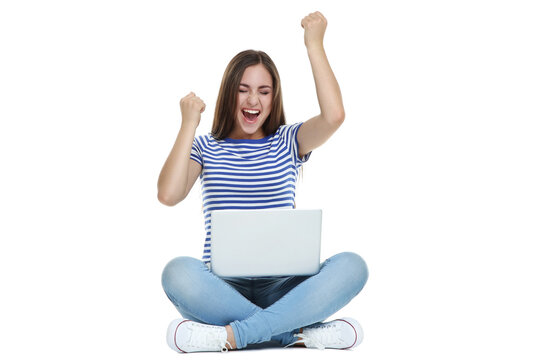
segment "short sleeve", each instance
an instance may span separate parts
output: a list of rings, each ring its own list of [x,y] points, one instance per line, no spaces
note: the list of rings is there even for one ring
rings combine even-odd
[[[284,137],[287,145],[291,152],[295,164],[298,168],[309,159],[311,154],[311,151],[303,156],[301,159],[299,156],[299,146],[297,137],[298,131],[303,123],[303,122],[293,124],[289,125],[285,125],[281,128],[280,128],[282,136]]]
[[[203,166],[203,159],[201,147],[200,142],[200,138],[196,137],[193,142],[191,151],[190,158],[191,159],[197,162],[202,166]]]

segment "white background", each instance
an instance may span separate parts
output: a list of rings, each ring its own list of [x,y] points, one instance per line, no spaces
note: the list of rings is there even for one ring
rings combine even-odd
[[[282,79],[286,115],[289,123],[307,120],[319,111],[310,65],[303,42],[302,17],[318,9],[328,18],[325,49],[342,90],[347,120],[331,140],[314,151],[298,183],[297,208],[323,208],[323,258],[345,250],[362,254],[370,268],[370,278],[363,292],[336,315],[357,317],[365,331],[365,342],[352,352],[270,349],[256,352],[264,358],[286,355],[359,357],[365,359],[539,358],[539,253],[534,246],[540,239],[539,143],[540,129],[539,13],[533,1],[457,1],[363,1],[359,3],[331,1],[189,1],[4,1],[0,7],[0,81],[1,231],[0,268],[1,283],[0,332],[2,358],[174,358],[178,356],[165,343],[165,328],[178,314],[161,289],[160,276],[165,263],[177,255],[201,256],[204,237],[200,190],[198,183],[184,202],[168,208],[157,201],[157,177],[176,137],[181,121],[178,100],[192,90],[208,104],[197,134],[210,131],[218,88],[226,65],[236,53],[251,48],[266,51],[276,63]],[[249,358],[254,351],[237,351],[226,356]]]

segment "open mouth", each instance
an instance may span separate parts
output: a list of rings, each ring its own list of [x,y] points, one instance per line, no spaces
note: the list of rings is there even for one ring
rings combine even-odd
[[[254,123],[257,121],[258,117],[260,114],[260,110],[242,109],[242,113],[244,117],[245,120],[249,123]]]

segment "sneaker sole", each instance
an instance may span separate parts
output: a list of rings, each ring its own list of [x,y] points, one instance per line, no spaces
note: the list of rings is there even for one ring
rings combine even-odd
[[[172,321],[169,325],[167,331],[167,342],[170,348],[180,353],[186,353],[186,351],[184,351],[177,346],[176,341],[176,335],[178,327],[183,323],[192,320],[182,319],[184,318],[180,318]]]

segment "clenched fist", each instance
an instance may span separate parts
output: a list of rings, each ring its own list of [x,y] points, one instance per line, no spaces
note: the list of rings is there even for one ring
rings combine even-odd
[[[323,47],[323,39],[327,24],[327,20],[319,11],[312,13],[302,19],[301,24],[305,31],[304,36],[305,45],[309,48],[315,46]]]
[[[191,92],[180,100],[180,105],[182,116],[182,122],[194,122],[197,127],[200,124],[201,114],[205,109],[205,103],[197,96],[192,92]]]

